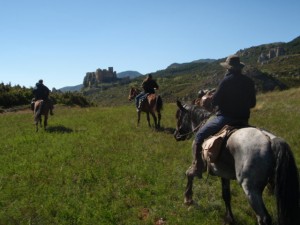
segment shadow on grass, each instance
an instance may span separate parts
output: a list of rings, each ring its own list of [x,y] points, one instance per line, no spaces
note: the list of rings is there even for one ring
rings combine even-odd
[[[175,128],[165,127],[167,128],[161,127],[157,129],[156,130],[156,131],[161,132],[162,132],[173,135],[175,131]]]
[[[73,132],[73,130],[62,125],[57,125],[59,126],[49,126],[46,130],[46,132],[52,133],[56,132],[54,133],[69,133]]]

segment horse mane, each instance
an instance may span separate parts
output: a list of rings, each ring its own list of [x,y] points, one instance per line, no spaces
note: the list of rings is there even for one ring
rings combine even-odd
[[[189,105],[185,104],[183,107],[190,112],[190,114],[192,122],[198,122],[198,125],[201,122],[206,121],[210,116],[214,114],[215,113],[210,112],[203,107],[196,105]]]
[[[177,104],[180,109],[176,112],[176,118],[178,118],[180,117],[180,113],[182,110],[186,111],[187,114],[188,112],[189,117],[183,117],[185,118],[183,122],[182,120],[182,123],[186,124],[187,127],[190,127],[190,132],[194,132],[204,125],[206,121],[210,118],[210,116],[214,114],[208,111],[204,108],[198,105],[188,104],[181,105],[179,101]]]

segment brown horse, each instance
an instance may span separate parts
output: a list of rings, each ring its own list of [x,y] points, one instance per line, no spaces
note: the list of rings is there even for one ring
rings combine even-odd
[[[43,125],[45,130],[48,124],[48,118],[50,107],[50,103],[46,101],[42,100],[36,100],[34,104],[34,120],[36,127],[36,132],[38,132],[38,125],[39,123],[41,128],[42,126],[42,114],[44,117],[44,121]]]
[[[137,125],[139,125],[140,121],[140,116],[141,112],[145,112],[147,115],[147,119],[149,127],[151,127],[150,122],[150,113],[152,116],[154,121],[155,127],[156,128],[160,128],[161,112],[161,111],[163,107],[163,102],[160,96],[155,94],[149,94],[148,93],[147,100],[142,101],[140,108],[140,109],[138,112],[138,116]],[[137,88],[131,87],[128,98],[130,101],[134,99],[140,92],[142,91]],[[157,117],[156,115],[157,112]]]

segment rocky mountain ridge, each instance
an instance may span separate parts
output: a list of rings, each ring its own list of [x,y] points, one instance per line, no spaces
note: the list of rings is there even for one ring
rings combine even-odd
[[[262,92],[276,90],[280,90],[292,87],[300,87],[300,36],[288,43],[280,42],[260,45],[238,50],[236,53],[241,57],[241,61],[247,64],[243,72],[254,80],[258,91]],[[213,88],[217,86],[219,82],[223,77],[225,72],[219,63],[225,60],[227,56],[223,58],[214,60],[196,60],[189,63],[175,63],[168,66],[163,70],[159,70],[152,73],[154,77],[160,85],[159,93],[163,98],[165,102],[174,102],[178,98],[185,100],[192,100],[196,95],[200,89]],[[126,103],[126,96],[130,86],[140,86],[143,77],[139,76],[130,80],[129,83],[112,85],[104,87],[83,90],[83,93],[94,101],[101,105],[122,104]]]

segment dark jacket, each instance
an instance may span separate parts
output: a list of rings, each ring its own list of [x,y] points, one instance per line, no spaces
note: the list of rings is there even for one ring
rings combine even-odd
[[[254,83],[250,78],[242,74],[230,72],[225,75],[225,78],[221,82],[213,98],[212,104],[218,107],[217,115],[222,115],[238,119],[244,119],[248,120],[250,116],[250,108],[253,108],[256,104],[256,95]]]
[[[142,87],[143,87],[145,93],[149,93],[151,94],[155,93],[155,89],[158,89],[159,87],[155,80],[149,79],[147,80],[142,83]]]
[[[36,83],[36,85],[33,90],[33,94],[34,94],[36,100],[48,100],[48,98],[50,91],[44,84],[40,83]]]

